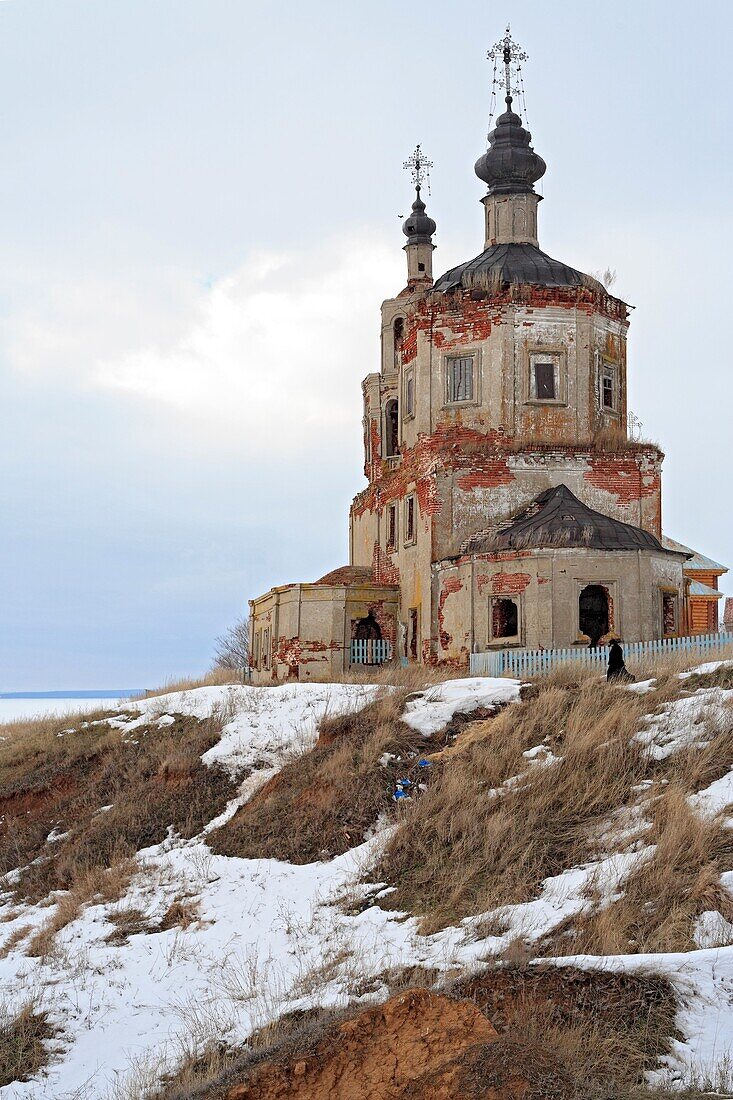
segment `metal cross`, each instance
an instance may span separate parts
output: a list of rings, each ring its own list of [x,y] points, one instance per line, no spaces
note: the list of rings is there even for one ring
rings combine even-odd
[[[410,157],[403,164],[403,169],[410,170],[412,180],[419,193],[424,181],[428,183],[429,190],[429,170],[434,166],[432,161],[428,160],[421,151],[421,146],[419,143]]]
[[[512,79],[516,78],[518,82],[521,72],[521,63],[528,59],[528,55],[511,37],[510,25],[507,25],[504,38],[498,41],[488,52],[487,57],[494,62],[495,69],[498,62],[503,63],[504,69],[504,76],[498,80],[498,86],[505,89],[507,100],[512,98]]]

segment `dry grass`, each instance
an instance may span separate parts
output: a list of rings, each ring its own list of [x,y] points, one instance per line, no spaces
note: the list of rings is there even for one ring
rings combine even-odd
[[[399,690],[385,693],[359,711],[322,721],[316,747],[294,758],[224,826],[209,838],[213,850],[226,855],[254,858],[275,858],[295,863],[304,863],[336,856],[359,844],[381,814],[390,808],[396,780],[405,776],[417,777],[417,756],[444,742],[430,742],[400,721],[407,693]],[[387,753],[394,757],[383,765],[379,762]]]
[[[119,859],[107,868],[92,867],[80,873],[72,883],[68,891],[56,900],[53,913],[49,919],[34,935],[29,942],[26,952],[31,957],[46,957],[54,952],[56,934],[77,918],[81,910],[86,904],[118,901],[126,889],[136,869],[136,863],[130,859]]]
[[[202,676],[183,677],[167,681],[162,685],[153,690],[147,690],[133,698],[144,699],[158,697],[170,693],[188,691],[203,687],[228,685],[229,684],[241,685],[242,681],[241,676],[236,670],[219,667],[215,667]]]
[[[610,812],[630,801],[632,790],[647,773],[648,764],[633,737],[649,704],[641,698],[582,675],[572,682],[564,672],[534,688],[533,697],[502,712],[493,722],[490,734],[434,770],[429,790],[407,808],[399,829],[386,850],[378,874],[397,888],[389,904],[428,916],[423,927],[430,931],[471,914],[532,898],[543,879],[584,861],[593,851],[595,834]],[[529,764],[521,753],[544,742],[562,760],[547,765]],[[496,794],[497,788],[521,772],[524,777]],[[556,686],[561,676],[566,686]]]
[[[55,1036],[55,1030],[49,1023],[46,1012],[41,1011],[36,1001],[32,1000],[11,1012],[5,1005],[0,1005],[0,1088],[19,1081],[28,1081],[48,1063],[50,1055],[46,1044]]]
[[[223,769],[202,765],[201,756],[219,737],[222,718],[202,720],[178,716],[173,724],[160,728],[153,722],[128,734],[104,724],[93,725],[87,720],[63,736],[53,724],[31,732],[29,738],[0,745],[0,874],[21,867],[20,879],[12,886],[16,900],[38,900],[55,890],[86,893],[88,883],[145,846],[163,841],[170,826],[185,836],[193,836],[224,807],[237,787]]]

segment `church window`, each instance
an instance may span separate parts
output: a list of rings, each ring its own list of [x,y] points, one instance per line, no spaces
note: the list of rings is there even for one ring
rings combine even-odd
[[[394,359],[394,366],[397,370],[400,364],[404,331],[404,318],[399,317],[394,320],[393,329]]]
[[[614,366],[604,363],[602,377],[602,405],[604,410],[612,411],[616,411],[616,370]]]
[[[418,265],[418,271],[420,272],[424,272],[425,270],[425,266],[424,262],[419,262]]]
[[[391,457],[396,456],[399,452],[398,402],[395,398],[387,402],[385,406],[385,457]]]
[[[491,618],[490,627],[492,640],[517,638],[519,634],[519,612],[517,600],[509,598],[492,598],[490,610]]]
[[[404,396],[405,418],[414,416],[415,411],[414,404],[414,373],[411,371],[405,374],[404,389]]]
[[[409,495],[405,501],[405,543],[410,544],[414,542],[416,538],[416,534],[415,511],[416,503],[414,495]]]
[[[270,666],[270,631],[268,627],[263,631],[262,640],[262,666],[265,670],[269,670]]]
[[[447,362],[447,404],[474,401],[474,356],[462,356],[449,358]]]
[[[390,504],[387,510],[387,548],[392,550],[396,547],[397,533],[397,506],[394,504]]]
[[[556,387],[555,364],[551,361],[535,361],[533,365],[534,371],[534,397],[538,400],[556,400],[557,394]]]

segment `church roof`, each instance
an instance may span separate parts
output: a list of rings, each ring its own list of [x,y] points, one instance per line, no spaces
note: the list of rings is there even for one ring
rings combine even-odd
[[[728,568],[712,559],[677,541],[663,535],[662,540],[663,546],[667,549],[674,550],[688,554],[688,560],[685,564],[685,571],[724,572],[728,572]]]
[[[476,257],[446,272],[434,283],[433,292],[444,293],[460,288],[476,288],[487,289],[500,284],[515,284],[560,287],[584,287],[606,294],[605,288],[595,279],[549,256],[534,245],[527,243],[494,244]]]
[[[347,565],[334,569],[313,583],[317,585],[335,585],[368,584],[374,583],[374,577],[372,568],[351,565]]]
[[[508,549],[572,548],[597,549],[608,551],[649,550],[659,553],[676,554],[673,550],[665,549],[656,537],[644,529],[619,521],[592,509],[580,501],[566,485],[562,484],[545,491],[501,529],[472,536],[462,547],[462,553],[476,553]]]

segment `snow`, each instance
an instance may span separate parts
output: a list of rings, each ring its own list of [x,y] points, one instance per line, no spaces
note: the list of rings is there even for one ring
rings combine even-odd
[[[513,702],[519,699],[521,681],[512,678],[469,677],[442,683],[418,693],[407,703],[403,719],[410,726],[427,737],[442,730],[457,713],[468,713],[480,708]]]
[[[642,806],[620,808],[597,839],[607,850],[596,859],[547,879],[533,900],[471,917],[430,937],[421,935],[413,915],[381,909],[375,901],[389,892],[384,883],[365,881],[393,831],[392,818],[385,814],[360,846],[328,862],[297,866],[270,859],[250,860],[214,855],[205,841],[210,830],[232,815],[293,753],[312,746],[321,717],[366,706],[378,689],[369,686],[296,684],[264,689],[235,685],[200,689],[124,704],[108,719],[126,731],[185,713],[202,719],[214,714],[225,720],[219,742],[203,756],[208,764],[219,763],[241,779],[236,799],[196,837],[188,841],[174,835],[138,854],[139,870],[119,903],[91,905],[57,935],[55,952],[43,959],[24,955],[27,939],[53,915],[52,905],[11,908],[0,895],[0,949],[25,927],[27,933],[0,961],[0,986],[7,1004],[18,1006],[37,992],[60,1030],[55,1057],[39,1079],[7,1086],[1,1093],[10,1100],[100,1100],[129,1080],[154,1079],[166,1065],[173,1069],[185,1051],[198,1050],[209,1040],[242,1043],[253,1030],[282,1014],[314,1006],[338,1006],[350,998],[358,980],[364,1002],[386,996],[385,971],[421,965],[443,972],[472,971],[517,940],[539,941],[596,903],[609,904],[619,896],[629,873],[654,854],[650,845],[618,853],[618,839],[641,830]],[[733,946],[733,925],[713,910],[697,919],[695,934],[700,949],[683,954],[562,957],[557,964],[666,974],[680,994],[679,1027],[684,1039],[676,1043],[664,1071],[681,1077],[689,1066],[710,1067],[733,1047]],[[406,705],[404,721],[427,736],[442,729],[456,714],[519,699],[519,680],[468,678],[445,682],[413,696]],[[707,718],[713,719],[730,694],[714,688],[668,705],[638,736],[655,760],[703,741]],[[107,942],[115,914],[129,907],[140,909],[154,928],[174,900],[197,906],[198,919],[188,927],[134,934],[123,944]],[[733,771],[690,799],[700,813],[717,813],[733,799]],[[559,762],[543,744],[523,754],[529,769]],[[733,872],[721,875],[722,884],[733,890]],[[485,936],[482,926],[501,930]]]

